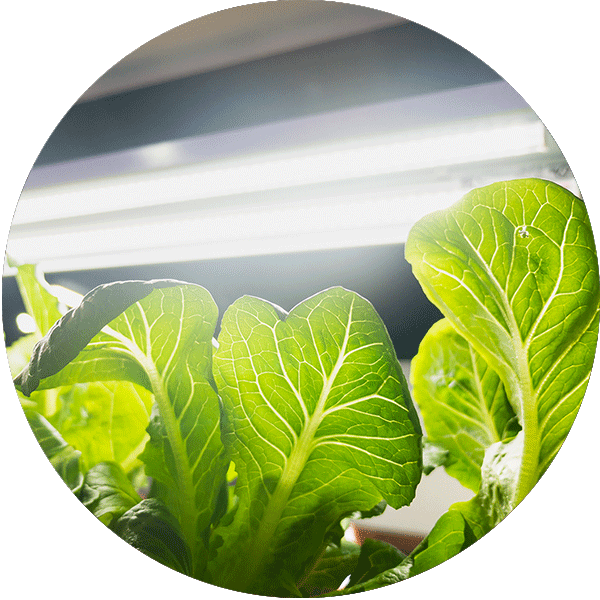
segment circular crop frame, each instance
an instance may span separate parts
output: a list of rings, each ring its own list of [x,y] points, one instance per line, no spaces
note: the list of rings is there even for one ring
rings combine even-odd
[[[598,334],[599,274],[590,216],[566,159],[536,113],[496,71],[458,44],[413,20],[349,3],[289,1],[244,5],[197,18],[152,39],[115,64],[72,105],[43,146],[20,197],[8,237],[3,294],[4,332],[13,384],[37,444],[31,462],[40,464],[40,449],[52,465],[24,478],[44,525],[34,563],[77,554],[88,557],[90,577],[104,560],[115,580],[129,587],[128,578],[196,594],[203,588],[226,597],[238,592],[270,597],[317,597],[369,592],[385,595],[431,580],[464,594],[466,563],[485,569],[495,541],[508,539],[501,568],[505,577],[529,532],[514,540],[515,530],[537,519],[531,499],[520,505],[544,475],[543,493],[574,503],[554,461],[573,424],[590,378]],[[530,572],[514,570],[520,585],[533,585],[542,567],[535,563]],[[15,415],[16,445],[21,449],[24,421]],[[88,551],[80,527],[102,542]],[[59,586],[52,576],[42,589]]]

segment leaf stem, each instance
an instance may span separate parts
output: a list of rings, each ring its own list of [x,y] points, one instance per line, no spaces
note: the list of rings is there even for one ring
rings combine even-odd
[[[261,564],[271,545],[270,543],[278,525],[291,493],[302,472],[313,449],[314,436],[321,420],[322,410],[314,413],[307,426],[303,431],[296,445],[289,456],[289,460],[276,488],[268,503],[266,510],[253,541],[253,551],[248,558],[248,562],[244,566],[244,575],[242,576],[240,590],[245,591],[252,583],[258,573]]]
[[[523,412],[522,419],[524,438],[523,451],[513,508],[517,506],[533,488],[538,480],[539,468],[540,438],[536,411],[527,410]]]
[[[540,438],[537,409],[537,398],[532,385],[526,350],[522,348],[518,359],[519,382],[518,389],[514,388],[513,393],[519,396],[521,411],[521,423],[524,437],[523,450],[517,486],[513,504],[513,509],[518,505],[537,483],[539,470]]]
[[[150,354],[151,345],[148,345],[147,354],[142,351],[139,347],[125,336],[106,326],[104,330],[109,330],[110,334],[124,344],[133,357],[145,371],[149,379],[154,396],[173,456],[177,482],[182,495],[175,499],[178,509],[177,514],[183,535],[189,547],[194,568],[202,570],[202,565],[197,565],[198,551],[198,539],[196,528],[195,491],[187,458],[187,453],[175,413],[169,398],[164,379],[158,370]]]
[[[168,395],[164,380],[159,373],[152,360],[144,356],[143,362],[140,363],[148,375],[159,411],[173,455],[176,474],[180,490],[182,494],[177,500],[179,520],[183,535],[187,542],[191,553],[192,565],[197,568],[198,542],[196,528],[195,491],[187,458],[187,454],[175,414]]]
[[[313,413],[306,422],[296,443],[291,452],[275,489],[269,500],[252,543],[252,551],[243,565],[243,572],[230,573],[229,580],[235,582],[235,589],[246,592],[254,582],[259,573],[263,561],[272,545],[272,540],[282,515],[287,505],[290,496],[309,458],[315,447],[315,435],[322,421],[327,401],[338,373],[347,357],[347,348],[352,320],[354,304],[354,299],[349,311],[348,322],[346,326],[344,337],[336,362],[329,376],[323,371],[323,387]]]

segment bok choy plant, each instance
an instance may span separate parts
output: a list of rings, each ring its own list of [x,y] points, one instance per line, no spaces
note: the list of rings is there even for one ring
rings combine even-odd
[[[66,313],[33,265],[18,266],[17,280],[27,309],[38,329],[8,348],[15,384],[35,436],[58,473],[86,507],[117,535],[155,560],[186,575],[231,590],[278,597],[308,597],[342,595],[374,589],[422,573],[465,549],[492,529],[525,497],[549,466],[571,427],[590,375],[598,331],[599,275],[593,236],[583,201],[559,186],[539,179],[503,182],[474,191],[447,210],[431,214],[413,226],[405,254],[427,296],[445,315],[426,335],[410,369],[416,410],[384,324],[368,300],[337,286],[302,301],[288,313],[263,299],[245,296],[233,303],[222,317],[217,340],[218,310],[209,292],[198,285],[171,280],[113,282],[97,287]],[[411,503],[422,475],[440,466],[475,494],[472,500],[453,505],[409,557],[381,541],[367,540],[360,546],[343,539],[348,520],[379,515],[387,504],[396,510]]]

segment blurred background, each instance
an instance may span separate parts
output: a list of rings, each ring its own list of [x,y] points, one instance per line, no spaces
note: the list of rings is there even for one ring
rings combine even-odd
[[[145,44],[115,65],[81,96],[57,126],[34,165],[17,208],[8,241],[8,255],[22,263],[38,263],[51,283],[84,293],[101,283],[122,279],[174,278],[203,285],[212,293],[221,311],[244,293],[266,298],[288,310],[306,297],[338,284],[368,297],[385,321],[406,376],[423,334],[442,315],[425,299],[404,258],[404,243],[411,226],[423,215],[452,204],[473,187],[504,179],[535,177],[547,178],[579,193],[567,164],[550,135],[525,101],[494,71],[458,45],[415,23],[373,9],[333,2],[290,0],[243,6],[189,22]],[[414,504],[397,512],[392,510],[362,526],[357,535],[390,536],[406,549],[427,532],[449,505],[473,495],[439,469],[423,480]],[[7,345],[23,334],[16,319],[24,310],[11,269],[5,264],[3,282],[3,322]]]

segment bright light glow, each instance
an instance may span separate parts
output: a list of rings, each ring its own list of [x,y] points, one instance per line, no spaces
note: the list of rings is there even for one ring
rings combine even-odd
[[[39,262],[44,271],[89,269],[134,264],[150,264],[241,256],[404,243],[411,225],[427,213],[450,205],[466,193],[467,189],[455,189],[450,191],[403,197],[356,199],[321,199],[317,202],[276,207],[250,207],[237,211],[211,211],[168,219],[134,219],[118,222],[109,227],[74,228],[27,236],[11,236],[8,253],[27,262]]]
[[[29,314],[25,313],[19,313],[16,318],[16,322],[18,329],[24,334],[28,334],[33,333],[38,329],[34,320]]]
[[[340,144],[331,144],[291,151],[283,151],[135,175],[61,186],[51,190],[35,190],[23,193],[13,219],[15,225],[129,209],[143,208],[170,203],[189,201],[365,177],[474,163],[547,151],[544,126],[540,121],[500,124],[486,120],[470,125],[470,131],[432,132],[412,133],[412,140],[398,134],[367,140],[354,140]]]
[[[340,590],[342,590],[346,588],[350,581],[351,577],[351,575],[348,575],[343,581],[337,589]]]
[[[78,306],[81,302],[83,295],[59,285],[50,285],[50,290],[53,295],[57,298],[59,302],[70,308]]]
[[[140,157],[143,159],[148,168],[162,168],[178,158],[179,154],[177,144],[173,142],[162,142],[145,146],[139,150]]]
[[[464,173],[472,172],[473,165],[528,155],[537,156],[547,151],[545,129],[542,122],[510,118],[504,121],[490,118],[469,123],[467,131],[464,123],[431,130],[280,151],[196,165],[39,189],[24,193],[18,205],[8,243],[7,253],[20,261],[37,263],[47,272],[177,262],[230,257],[403,243],[412,225],[425,214],[446,207],[460,199],[469,189],[455,183],[402,185],[394,182],[380,186],[376,193],[369,185],[361,192],[356,178],[381,177],[386,183],[391,175],[431,169],[431,181],[445,174],[447,168],[465,164]],[[261,191],[270,193],[263,196],[249,195]],[[341,185],[354,193],[340,192]],[[310,193],[300,186],[312,185]]]
[[[345,539],[349,542],[354,543],[358,543],[358,539],[356,534],[355,527],[351,522],[350,524],[344,532],[344,539]]]

